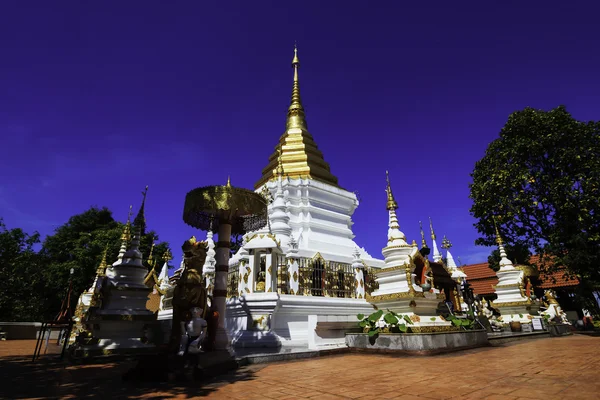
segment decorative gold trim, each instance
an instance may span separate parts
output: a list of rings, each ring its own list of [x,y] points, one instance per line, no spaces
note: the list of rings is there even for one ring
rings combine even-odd
[[[376,302],[394,300],[401,299],[418,297],[423,298],[426,296],[421,292],[415,292],[413,295],[409,292],[401,292],[397,293],[393,293],[389,294],[372,296],[368,294],[366,296],[367,301],[372,302]]]
[[[518,287],[522,285],[520,283],[516,283],[514,284],[496,285],[492,285],[492,288],[496,289],[499,288],[507,288]]]
[[[450,325],[449,326],[443,325],[445,326],[410,326],[411,331],[414,333],[428,333],[447,332],[451,332],[460,331],[460,329],[461,328]]]
[[[510,302],[498,303],[492,302],[492,306],[496,308],[510,307],[519,306],[530,306],[532,302],[528,301],[517,301],[515,302]]]

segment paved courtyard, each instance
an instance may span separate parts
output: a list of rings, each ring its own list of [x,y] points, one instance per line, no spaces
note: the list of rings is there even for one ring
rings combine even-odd
[[[178,398],[255,399],[295,399],[312,398],[320,400],[333,399],[442,399],[454,398],[475,399],[596,399],[600,397],[600,337],[575,336],[526,340],[503,345],[429,357],[406,356],[396,357],[381,355],[344,355],[281,363],[248,366],[207,383],[130,383],[121,381],[121,375],[131,367],[131,363],[107,364],[69,365],[46,358],[34,364],[24,355],[32,354],[35,341],[0,341],[0,398],[80,398],[84,397],[146,399]]]

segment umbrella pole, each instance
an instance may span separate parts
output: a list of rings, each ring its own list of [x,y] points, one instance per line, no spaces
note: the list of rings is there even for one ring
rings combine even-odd
[[[230,255],[231,224],[222,222],[219,224],[218,237],[218,242],[216,252],[216,262],[215,281],[213,293],[213,298],[214,306],[218,314],[218,324],[215,345],[216,349],[225,349],[229,347],[230,342],[225,325],[226,302],[227,288],[228,266]]]

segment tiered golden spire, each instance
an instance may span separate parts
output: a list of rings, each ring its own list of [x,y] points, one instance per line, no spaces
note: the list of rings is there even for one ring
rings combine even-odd
[[[431,234],[431,238],[432,240],[436,240],[436,235],[435,235],[432,223],[431,217],[429,217],[430,227]]]
[[[503,245],[503,242],[501,236],[499,232],[498,226],[497,226],[495,217],[492,217],[495,229],[496,237],[496,241],[499,246]]]
[[[281,145],[277,150],[278,158],[277,156],[278,164],[276,170],[276,176],[279,177],[283,177],[283,169],[281,155]]]
[[[104,276],[107,268],[108,267],[107,262],[107,256],[108,246],[107,244],[103,252],[102,258],[100,264],[97,269],[96,274],[98,276]]]
[[[419,221],[420,228],[420,232],[422,240],[422,248],[428,248],[425,238],[424,232],[423,230],[422,223],[423,222]]]
[[[307,126],[304,109],[302,105],[299,86],[298,72],[300,64],[297,52],[297,47],[295,44],[294,51],[294,57],[292,63],[294,70],[293,90],[292,91],[291,103],[288,109],[286,129],[295,128],[307,130]]]
[[[387,184],[386,188],[387,196],[387,210],[392,211],[390,210],[395,210],[399,207],[398,206],[394,198],[391,187],[389,178],[389,174],[387,170],[386,171],[386,180]]]
[[[154,268],[155,264],[155,262],[153,259],[153,252],[155,245],[154,241],[153,240],[151,247],[148,257],[147,263]]]
[[[228,175],[226,186],[227,187],[231,187],[231,185],[230,176]]]
[[[172,260],[172,255],[169,249],[168,249],[163,253],[162,260],[168,263],[168,261]]]
[[[442,245],[441,247],[447,250],[451,248],[452,246],[452,244],[447,238],[445,234],[442,240]]]
[[[129,242],[131,239],[131,223],[132,209],[132,205],[130,205],[126,224],[123,231],[121,238],[121,241],[125,242]]]
[[[263,169],[261,178],[255,185],[256,190],[269,180],[276,177],[279,166],[282,174],[290,178],[311,178],[338,187],[338,179],[331,174],[329,164],[325,161],[312,136],[308,131],[304,108],[301,100],[298,74],[300,64],[296,45],[292,64],[294,71],[294,76],[291,100],[286,119],[286,130],[282,136],[275,150],[271,155],[267,166]],[[276,153],[279,149],[281,154]]]
[[[140,208],[133,222],[133,225],[136,229],[136,234],[140,236],[145,234],[146,221],[145,216],[145,203],[147,195],[148,190],[148,186],[146,184],[144,191],[142,192],[143,198]]]

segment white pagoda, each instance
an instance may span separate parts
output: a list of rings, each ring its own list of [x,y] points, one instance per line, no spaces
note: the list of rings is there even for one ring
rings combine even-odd
[[[287,115],[286,128],[255,187],[256,192],[263,194],[269,201],[268,211],[269,223],[262,229],[245,235],[243,245],[229,261],[228,295],[226,323],[231,343],[237,347],[290,346],[308,346],[314,348],[344,345],[344,331],[358,328],[356,314],[371,313],[374,309],[365,299],[365,294],[374,283],[372,278],[369,282],[370,269],[383,267],[383,261],[372,257],[353,241],[352,216],[359,203],[355,194],[342,188],[333,174],[308,129],[300,94],[298,74],[299,62],[296,48],[292,64],[294,71],[292,95]]]
[[[496,225],[496,239],[501,257],[500,264],[500,269],[496,273],[498,279],[498,283],[494,288],[498,298],[492,302],[492,306],[500,310],[502,322],[506,324],[515,321],[531,326],[533,317],[538,315],[540,304],[539,300],[532,300],[530,296],[527,296],[522,285],[525,279],[525,272],[523,268],[518,268],[513,265],[512,261],[508,259],[500,234]]]
[[[434,287],[433,277],[432,268],[433,264],[428,261],[419,250],[415,240],[410,245],[406,240],[405,234],[401,231],[396,213],[398,206],[393,195],[388,175],[386,188],[387,198],[387,207],[389,214],[388,234],[387,245],[382,250],[385,260],[384,268],[376,272],[379,288],[367,296],[368,301],[374,304],[378,309],[389,310],[408,316],[412,321],[411,330],[415,333],[442,332],[456,330],[451,324],[437,315],[438,304],[445,299],[445,295]],[[442,270],[441,258],[432,229],[433,250],[434,263]]]

